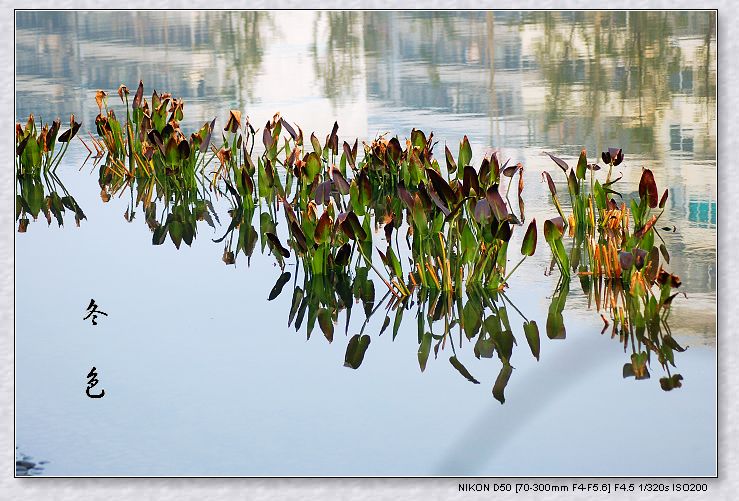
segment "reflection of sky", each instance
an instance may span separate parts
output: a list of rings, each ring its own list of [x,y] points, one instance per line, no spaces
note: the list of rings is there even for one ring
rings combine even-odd
[[[89,218],[77,229],[69,218],[63,231],[37,220],[17,241],[17,336],[18,442],[27,453],[48,458],[47,474],[407,474],[460,473],[481,474],[586,473],[701,474],[713,471],[714,419],[696,414],[697,409],[715,410],[712,348],[691,348],[677,358],[686,387],[668,394],[659,389],[656,363],[651,381],[621,380],[620,368],[629,359],[617,342],[599,334],[602,324],[573,286],[566,313],[567,341],[552,342],[545,338],[546,312],[555,277],[542,277],[551,257],[544,246],[517,271],[510,297],[541,326],[542,363],[531,360],[518,325],[513,374],[503,408],[489,394],[499,368],[498,360],[475,361],[468,346],[462,360],[483,385],[470,385],[449,368],[442,355],[421,375],[417,369],[415,321],[407,318],[394,344],[390,335],[376,336],[384,317],[379,311],[366,331],[373,339],[360,371],[342,368],[346,340],[339,336],[328,346],[317,327],[310,341],[285,326],[290,299],[289,286],[273,303],[265,300],[279,273],[269,258],[255,256],[249,269],[242,257],[233,268],[222,265],[220,246],[209,242],[223,233],[200,222],[196,243],[177,252],[170,242],[154,248],[141,210],[131,225],[122,220],[126,196],[101,205],[96,173],[76,172],[83,148],[78,144],[60,175]],[[554,213],[539,172],[554,169],[541,150],[574,156],[584,145],[591,153],[616,144],[627,151],[624,193],[635,192],[641,165],[653,167],[658,184],[672,190],[664,223],[679,230],[664,237],[691,301],[676,302],[674,329],[687,340],[697,333],[709,340],[714,329],[716,232],[715,100],[701,83],[700,38],[705,22],[677,23],[670,40],[684,48],[675,64],[645,63],[645,74],[663,76],[666,93],[653,86],[654,77],[641,86],[629,54],[618,54],[628,40],[627,18],[617,15],[599,25],[616,47],[600,55],[602,71],[584,44],[596,28],[588,17],[566,14],[558,21],[510,12],[501,14],[355,13],[341,19],[309,12],[276,13],[145,13],[70,13],[18,14],[17,117],[78,114],[89,127],[97,111],[93,98],[96,88],[108,89],[114,106],[121,81],[133,88],[140,77],[147,87],[186,98],[187,129],[217,116],[222,127],[229,107],[242,109],[259,125],[278,112],[321,137],[338,118],[340,139],[389,132],[405,137],[412,127],[435,131],[438,155],[446,141],[454,152],[461,136],[469,135],[477,159],[491,145],[526,166],[527,217],[542,221]],[[635,406],[678,418],[662,423],[664,436],[680,436],[666,455],[663,439],[647,441],[614,433],[600,471],[588,446],[607,429],[600,418],[579,405],[583,402],[620,422],[627,421]],[[83,398],[85,375],[95,364],[107,396],[99,402]],[[91,296],[111,316],[94,329],[80,319]],[[510,438],[473,440],[481,423],[498,423]],[[600,73],[611,82],[596,89],[587,83]],[[349,334],[358,332],[362,315],[357,307]],[[565,45],[562,34],[575,26],[575,42]],[[541,423],[558,422],[557,434]],[[353,71],[343,71],[349,53]]]

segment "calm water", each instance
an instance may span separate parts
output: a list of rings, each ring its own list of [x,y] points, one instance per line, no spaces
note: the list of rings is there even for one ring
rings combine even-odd
[[[359,370],[344,368],[344,315],[331,345],[316,331],[310,339],[287,324],[291,290],[268,302],[267,297],[280,272],[272,258],[258,254],[224,266],[222,244],[213,243],[227,228],[200,223],[193,246],[153,245],[140,206],[131,224],[122,217],[129,207],[126,195],[103,204],[91,162],[79,169],[88,151],[76,141],[57,174],[88,216],[77,228],[69,215],[61,229],[41,218],[16,237],[16,442],[23,453],[45,461],[46,475],[710,475],[716,472],[716,47],[714,20],[709,13],[318,13],[302,11],[265,13],[189,12],[18,13],[16,19],[16,119],[24,123],[29,113],[48,119],[73,113],[82,118],[84,138],[94,127],[96,89],[106,89],[115,107],[120,83],[168,92],[184,98],[187,130],[215,117],[223,128],[229,109],[240,109],[259,125],[278,113],[323,138],[338,119],[340,139],[370,140],[385,131],[404,139],[413,127],[428,131],[455,151],[463,134],[469,135],[476,163],[490,147],[525,165],[526,216],[540,221],[556,215],[540,172],[557,170],[543,150],[573,160],[584,146],[592,160],[610,145],[625,149],[622,190],[636,192],[642,166],[653,169],[659,187],[670,188],[668,209],[660,223],[678,228],[665,236],[673,271],[680,275],[688,300],[676,298],[669,321],[677,340],[690,348],[675,359],[684,387],[667,393],[660,389],[661,367],[653,360],[650,381],[621,378],[628,355],[609,331],[601,336],[602,321],[573,280],[565,312],[566,340],[549,340],[542,331],[541,361],[531,358],[519,327],[504,406],[490,395],[501,364],[496,359],[477,360],[465,345],[459,357],[482,384],[473,386],[450,367],[443,352],[420,373],[417,360],[416,323],[410,312],[394,341],[390,332],[378,336],[385,315],[374,315],[365,329],[373,341]],[[508,295],[519,309],[543,327],[558,277],[546,275],[552,254],[544,245],[516,273]],[[91,401],[84,394],[89,368],[95,365],[106,398]],[[108,315],[95,326],[82,320],[91,297]],[[354,314],[348,335],[359,333],[363,318]],[[227,207],[218,204],[222,223],[228,222]]]

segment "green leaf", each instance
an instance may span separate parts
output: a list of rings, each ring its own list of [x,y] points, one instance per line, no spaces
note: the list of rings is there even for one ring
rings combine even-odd
[[[493,337],[499,358],[505,363],[509,362],[512,354],[513,346],[516,342],[510,328],[498,330],[493,336]]]
[[[581,150],[581,151],[576,170],[576,175],[578,179],[585,179],[586,172],[587,168],[587,162],[586,149]]]
[[[570,170],[568,177],[568,190],[573,201],[578,194],[579,196],[579,184],[573,170]]]
[[[174,220],[169,223],[169,233],[170,237],[175,245],[178,250],[182,241],[183,231],[183,225],[178,221]]]
[[[475,384],[480,384],[480,382],[473,377],[461,362],[460,363],[456,356],[452,356],[449,360],[453,367],[463,375],[466,379]]]
[[[315,177],[321,170],[321,160],[318,154],[312,152],[307,155],[305,159],[306,166],[306,177],[308,182],[312,182]]]
[[[499,401],[503,405],[505,401],[504,391],[507,384],[512,373],[512,366],[509,364],[504,364],[494,384],[492,392],[495,399]]]
[[[316,134],[312,133],[310,138],[312,146],[316,155],[320,158],[323,154],[323,150],[318,139],[315,135]]]
[[[596,181],[594,185],[594,196],[597,209],[602,210],[606,208],[607,203],[607,199],[606,194],[604,190],[599,181]]]
[[[301,302],[303,300],[304,294],[303,290],[299,287],[296,287],[294,290],[291,307],[289,315],[288,326],[291,324],[297,312]]]
[[[388,244],[387,253],[387,258],[395,276],[402,280],[403,276],[402,266],[399,260],[395,254],[390,244]]]
[[[445,146],[445,153],[447,169],[448,173],[451,174],[455,172],[457,170],[457,166],[455,162],[451,152],[447,146]]]
[[[432,340],[432,336],[430,332],[427,332],[423,334],[421,342],[418,351],[418,359],[421,372],[425,370],[430,350]]]
[[[291,273],[286,271],[280,275],[280,276],[272,289],[268,298],[268,302],[274,299],[281,293],[284,286],[289,280],[291,276]]]
[[[402,303],[398,308],[395,318],[393,326],[393,340],[395,339],[398,333],[400,325],[401,325],[402,321],[403,313],[404,309]]]
[[[331,343],[333,339],[334,327],[331,316],[331,312],[325,308],[319,308],[318,313],[318,321],[321,329],[329,343]]]
[[[548,315],[546,327],[547,335],[550,339],[565,339],[566,335],[566,330],[562,313],[565,305],[566,299],[569,289],[567,285],[563,285],[562,289],[559,294],[554,296],[548,310]]]
[[[460,170],[459,172],[462,173],[465,166],[469,165],[472,158],[472,153],[470,144],[467,136],[465,135],[460,143],[458,159],[457,165]]]
[[[538,329],[537,325],[535,321],[528,321],[530,322],[525,322],[523,326],[526,338],[532,353],[535,358],[539,361],[540,351],[540,338]]]
[[[359,187],[355,178],[351,183],[349,192],[350,196],[350,203],[353,210],[356,214],[360,215],[364,215],[365,211],[365,207],[362,203],[360,196]]]
[[[328,257],[330,253],[328,245],[321,245],[316,250],[313,255],[311,263],[311,268],[314,275],[321,276],[325,275],[327,268],[327,263]]]
[[[167,233],[167,229],[168,231],[167,225],[159,225],[154,229],[152,239],[152,245],[162,245],[166,239]]]
[[[462,255],[462,259],[463,263],[471,263],[474,259],[477,253],[478,244],[470,227],[470,224],[466,223],[461,233]]]
[[[356,369],[362,364],[365,353],[371,341],[369,335],[354,335],[350,340],[348,344],[345,356],[345,362],[344,366],[349,368]]]
[[[390,323],[390,318],[387,314],[385,318],[385,319],[378,335],[380,335],[386,330]]]
[[[482,315],[483,311],[479,302],[472,300],[468,300],[464,306],[462,312],[463,329],[467,338],[471,339],[478,333],[482,323]]]
[[[536,219],[534,218],[529,225],[524,236],[521,248],[521,254],[528,256],[533,256],[535,252],[536,248],[537,240],[537,236]]]
[[[552,219],[546,220],[544,224],[544,230],[545,240],[550,243],[554,241],[562,238],[563,234],[563,225],[564,223],[561,217]]]

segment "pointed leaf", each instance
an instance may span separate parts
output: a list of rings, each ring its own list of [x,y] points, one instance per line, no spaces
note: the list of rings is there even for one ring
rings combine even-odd
[[[265,234],[269,242],[274,250],[286,258],[290,258],[290,253],[281,243],[279,239],[275,234],[270,232],[266,232]]]
[[[547,242],[551,242],[559,239],[563,236],[564,230],[564,222],[561,217],[557,217],[545,221],[544,228],[544,232],[545,238]]]
[[[273,287],[268,298],[268,302],[272,300],[279,296],[284,286],[289,280],[291,276],[291,272],[282,273]]]
[[[331,313],[328,309],[324,308],[319,308],[317,316],[318,318],[319,325],[326,338],[330,344],[333,340],[334,328],[333,322],[331,317]]]
[[[445,150],[446,164],[448,173],[452,174],[453,173],[457,170],[457,166],[455,161],[451,152],[447,146],[445,146]]]
[[[646,198],[650,208],[656,208],[659,202],[659,196],[653,173],[650,169],[644,169],[639,184],[639,194],[642,199]]]
[[[548,184],[549,189],[553,197],[557,195],[557,191],[554,183],[549,173],[545,171],[545,172],[542,173],[542,176],[545,177]]]
[[[665,189],[661,198],[660,197],[659,206],[660,209],[664,208],[668,197],[668,189]]]
[[[329,241],[331,238],[331,229],[333,225],[333,219],[329,215],[328,211],[324,211],[319,219],[315,229],[314,237],[314,241],[319,245]]]
[[[587,168],[587,162],[586,149],[582,149],[578,161],[576,173],[577,178],[581,179],[585,179]]]
[[[496,380],[492,391],[494,398],[504,405],[505,400],[504,391],[507,384],[512,373],[512,366],[509,364],[504,364]]]
[[[569,168],[568,164],[563,160],[547,152],[545,152],[565,173],[565,174],[568,172]]]
[[[540,356],[540,339],[538,327],[535,321],[528,321],[530,322],[525,322],[523,327],[527,341],[531,350],[532,354],[538,361]]]
[[[427,332],[423,334],[421,342],[418,351],[418,359],[421,372],[424,372],[427,362],[430,351],[432,336],[430,332]]]
[[[457,199],[456,195],[447,182],[439,173],[432,169],[426,169],[426,173],[433,186],[435,191],[440,195],[447,206],[452,205]]]
[[[288,122],[283,119],[285,118],[280,118],[280,122],[282,126],[290,135],[294,141],[297,140],[297,134],[294,129]]]
[[[350,340],[348,344],[345,356],[345,362],[344,366],[349,368],[356,369],[361,365],[367,349],[371,341],[369,335],[354,335]]]
[[[459,153],[458,160],[458,166],[461,170],[465,166],[469,165],[472,158],[472,153],[470,144],[467,136],[465,135],[460,143]]]
[[[314,150],[314,151],[319,157],[323,155],[323,150],[321,147],[320,142],[313,132],[310,139]]]
[[[143,87],[143,81],[140,80],[137,90],[132,103],[132,108],[135,109],[141,108],[144,88]]]
[[[451,356],[449,360],[453,367],[469,381],[475,384],[480,384],[480,382],[473,377],[465,367],[457,358],[456,356]]]
[[[533,256],[535,252],[536,248],[537,240],[537,236],[536,219],[534,218],[529,225],[527,229],[522,242],[521,251],[522,254],[528,256]]]

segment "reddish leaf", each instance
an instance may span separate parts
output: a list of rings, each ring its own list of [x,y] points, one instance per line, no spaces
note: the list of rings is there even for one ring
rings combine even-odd
[[[266,150],[269,150],[274,142],[270,128],[270,124],[268,120],[265,126],[263,132],[263,142]]]
[[[332,177],[338,191],[343,195],[349,194],[350,190],[350,185],[346,179],[341,172],[336,168],[332,166],[331,173]]]
[[[506,204],[503,200],[498,190],[498,186],[497,184],[488,188],[486,194],[486,198],[490,205],[496,218],[500,221],[506,220],[508,217],[508,212]]]
[[[639,184],[639,193],[641,198],[647,197],[649,207],[654,208],[658,206],[659,195],[653,173],[650,169],[644,169]]]
[[[447,146],[445,146],[445,154],[446,160],[447,170],[449,173],[453,173],[457,170],[457,166],[455,161],[451,152]]]
[[[433,186],[436,191],[443,199],[448,206],[458,200],[456,195],[449,185],[446,180],[443,179],[439,173],[432,169],[426,169],[426,173]]]
[[[546,172],[546,171],[542,173],[542,177],[546,178],[550,192],[551,192],[552,196],[556,196],[557,193],[556,188],[552,179],[548,172]]]
[[[659,208],[663,209],[665,205],[668,197],[668,189],[665,189],[665,190],[659,202]]]
[[[133,100],[132,107],[134,109],[140,108],[142,103],[144,87],[143,89],[143,82],[144,81],[140,80],[137,90]]]
[[[270,232],[267,232],[266,235],[273,249],[284,257],[289,259],[290,253],[281,243],[278,237],[274,234]]]
[[[329,215],[328,211],[324,211],[318,221],[314,234],[314,239],[317,244],[321,244],[327,242],[330,238],[330,231],[333,224],[333,221]]]
[[[284,118],[280,118],[280,122],[283,128],[285,128],[290,135],[294,141],[297,140],[297,134],[294,129]]]
[[[474,190],[474,192],[477,196],[481,195],[477,172],[470,166],[465,166],[464,169],[462,192],[465,197],[470,195],[470,191]]]
[[[344,140],[343,147],[343,148],[347,162],[354,168],[355,166],[355,161],[351,148],[348,143]]]
[[[306,238],[305,234],[296,221],[293,221],[290,226],[291,233],[295,242],[298,247],[298,252],[304,253],[308,250]]]
[[[569,168],[568,164],[563,160],[547,152],[545,152],[566,174],[568,172]]]

